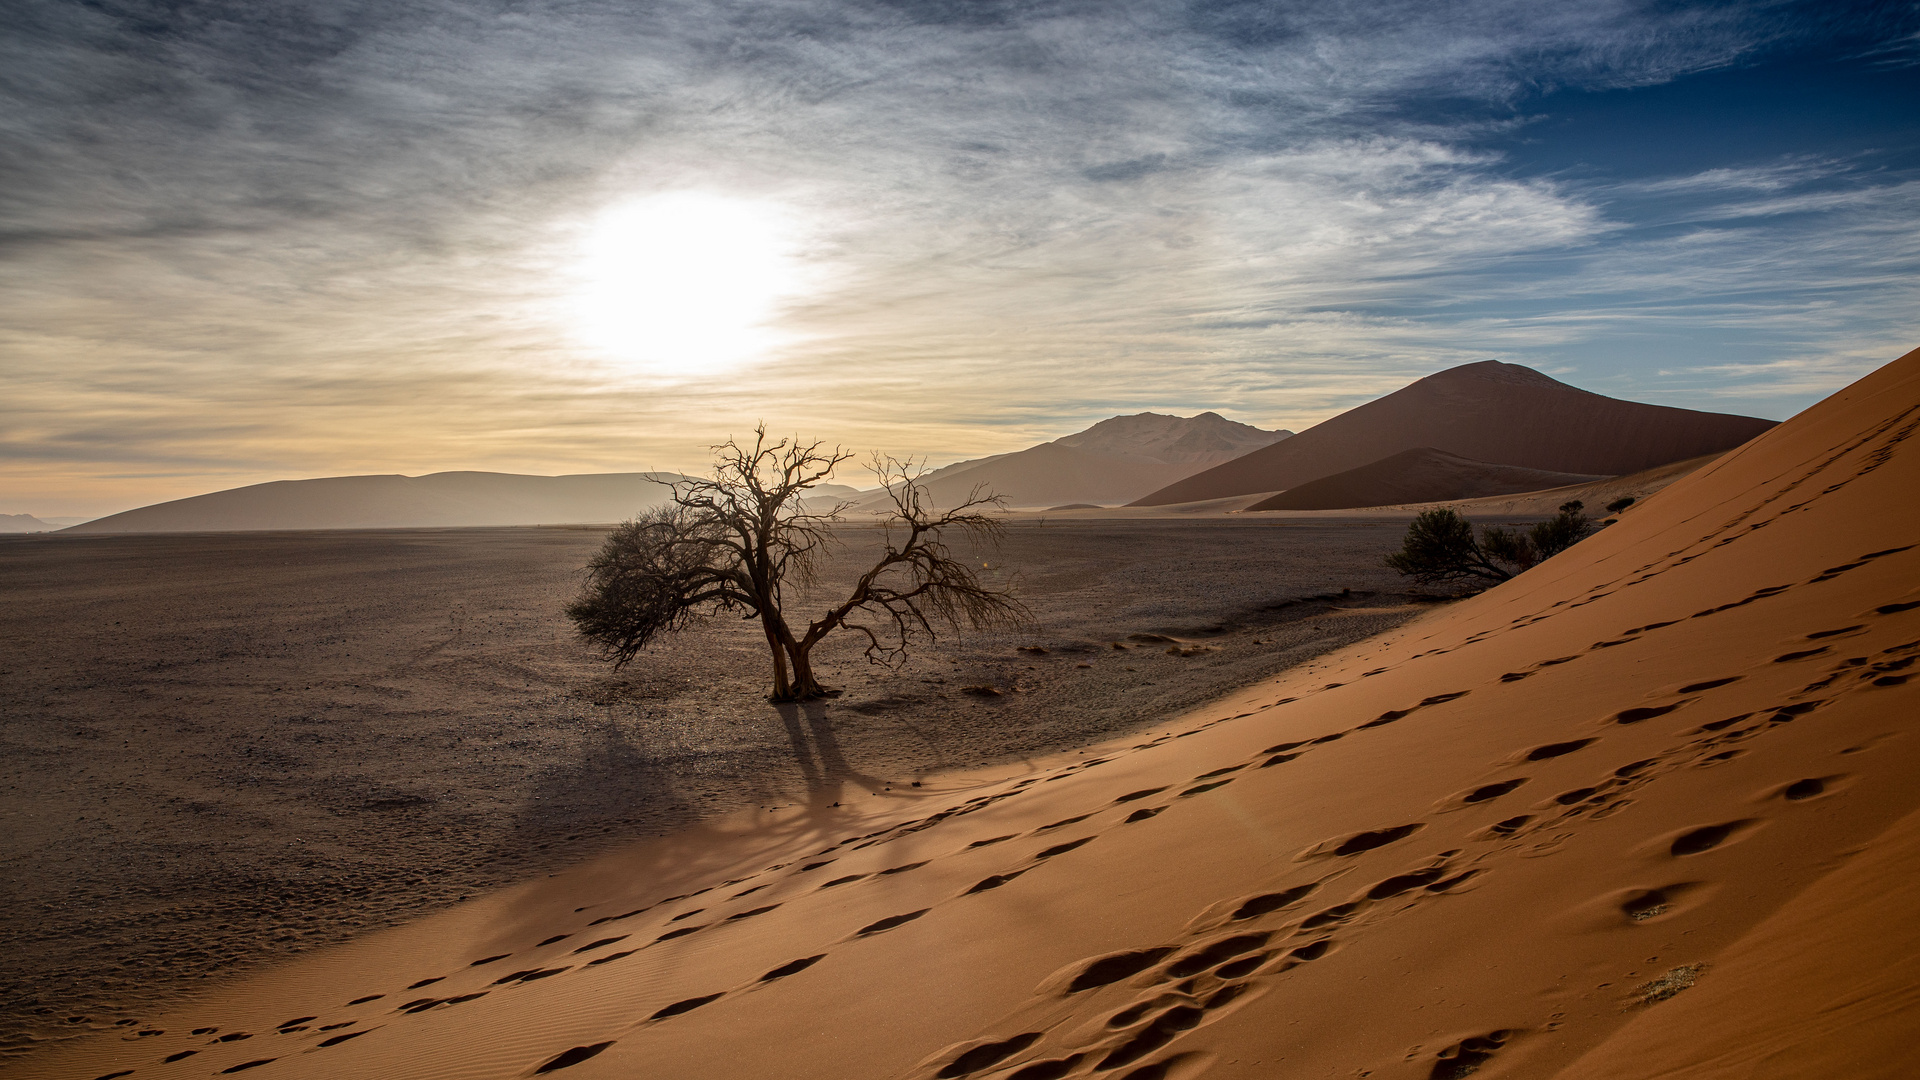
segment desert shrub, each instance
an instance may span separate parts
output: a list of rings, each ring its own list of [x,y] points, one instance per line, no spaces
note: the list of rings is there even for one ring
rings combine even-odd
[[[1387,565],[1424,584],[1455,583],[1474,579],[1507,580],[1513,573],[1496,564],[1475,539],[1472,523],[1451,509],[1436,509],[1420,512],[1409,526],[1401,550],[1386,557]]]
[[[1543,560],[1565,550],[1586,536],[1592,529],[1591,521],[1584,513],[1583,503],[1577,499],[1561,505],[1557,514],[1549,520],[1535,524],[1528,533],[1535,556],[1535,561]]]
[[[1502,582],[1563,551],[1593,530],[1579,500],[1563,504],[1556,515],[1525,530],[1496,526],[1485,527],[1477,540],[1470,520],[1448,508],[1421,512],[1409,526],[1402,549],[1386,557],[1386,564],[1423,584],[1456,584],[1478,580]]]

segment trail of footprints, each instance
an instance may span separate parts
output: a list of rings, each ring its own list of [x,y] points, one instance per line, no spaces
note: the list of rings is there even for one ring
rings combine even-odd
[[[1453,893],[1492,868],[1486,864],[1502,853],[1544,854],[1565,840],[1575,819],[1606,817],[1627,807],[1635,791],[1678,769],[1711,767],[1742,752],[1737,745],[1830,705],[1834,696],[1806,698],[1851,678],[1850,690],[1904,685],[1920,656],[1920,639],[1859,656],[1839,658],[1820,680],[1775,706],[1699,724],[1679,743],[1653,756],[1617,766],[1585,786],[1554,794],[1474,835],[1471,841],[1495,845],[1469,858],[1462,849],[1442,851],[1320,907],[1345,867],[1289,887],[1215,906],[1196,917],[1180,940],[1092,957],[1041,987],[1024,1014],[1045,1017],[1048,1001],[1092,992],[1114,999],[1093,1010],[1105,1019],[1093,1027],[1072,1021],[948,1048],[923,1063],[913,1076],[1026,1080],[1110,1073],[1125,1080],[1156,1080],[1172,1075],[1192,1053],[1159,1054],[1182,1037],[1256,998],[1276,976],[1338,951],[1339,943],[1376,922]],[[1435,806],[1439,814],[1493,802],[1527,786],[1526,766],[1590,749],[1604,737],[1596,735],[1518,749],[1502,763],[1519,774],[1458,793]],[[1497,1054],[1517,1032],[1499,1029],[1446,1047],[1434,1054],[1429,1075],[1436,1080],[1464,1077]],[[1299,862],[1338,860],[1407,840],[1426,827],[1422,821],[1330,838],[1300,854]],[[1710,693],[1746,677],[1731,675],[1686,684],[1668,702],[1620,710],[1601,721],[1602,729],[1639,724],[1703,703]],[[1681,860],[1722,847],[1757,825],[1756,819],[1742,818],[1697,826],[1665,840],[1667,856]],[[1620,918],[1638,924],[1681,909],[1700,883],[1684,881],[1633,893],[1618,905]],[[1195,779],[1285,763],[1311,748],[1461,695],[1448,693],[1388,714],[1346,732],[1268,748],[1259,764],[1249,761]],[[1804,777],[1768,794],[1787,803],[1827,795],[1844,776]],[[1786,651],[1771,663],[1797,663],[1832,652],[1824,646]],[[1810,633],[1805,640],[1844,639],[1865,629],[1864,623]],[[1868,614],[1882,617],[1920,608],[1920,601],[1885,604]],[[1122,802],[1147,798],[1170,788],[1123,795]]]
[[[1070,998],[1087,993],[1125,998],[1095,1030],[1031,1032],[951,1049],[927,1063],[918,1073],[948,1079],[992,1072],[996,1080],[1045,1080],[1080,1072],[1153,1080],[1174,1075],[1187,1053],[1143,1060],[1254,998],[1267,980],[1337,951],[1341,935],[1454,892],[1489,868],[1471,865],[1505,852],[1544,855],[1566,840],[1578,818],[1601,819],[1627,808],[1638,790],[1675,770],[1712,767],[1745,752],[1744,743],[1829,705],[1840,693],[1905,685],[1920,662],[1920,639],[1856,656],[1844,644],[1876,618],[1920,610],[1917,600],[1889,602],[1863,614],[1861,623],[1807,634],[1807,647],[1784,651],[1772,664],[1821,663],[1820,676],[1780,705],[1699,724],[1675,747],[1603,772],[1589,785],[1553,794],[1471,836],[1494,846],[1467,860],[1462,848],[1439,852],[1314,911],[1307,906],[1349,871],[1338,867],[1304,882],[1214,907],[1196,917],[1183,940],[1090,958],[1040,995]],[[581,930],[537,941],[530,951],[563,946],[539,965],[511,970],[476,990],[444,997],[418,996],[394,1003],[387,1018],[442,1010],[533,982],[620,961],[647,949],[774,911],[780,902],[719,915],[704,907],[677,912],[646,934],[611,925],[782,871],[796,877],[827,869],[845,852],[882,845],[1017,796],[1026,789],[1106,763],[1096,758],[866,835],[846,838],[808,859],[585,922]],[[1278,745],[1178,784],[1129,792],[1103,806],[1032,830],[1027,838],[1043,838],[1097,818],[1099,829],[1133,826],[1261,770],[1293,762],[1314,749],[1466,696],[1465,690],[1433,695],[1340,732]],[[373,1033],[387,1025],[371,1020],[300,1016],[261,1033],[193,1029],[212,1047],[269,1035],[299,1037],[304,1044],[221,1069],[223,1075],[269,1065],[285,1053],[321,1051]],[[1442,814],[1492,803],[1527,788],[1526,766],[1588,749],[1605,733],[1518,749],[1503,764],[1518,773],[1450,796],[1434,808]],[[1415,821],[1332,838],[1299,854],[1302,864],[1344,859],[1406,840],[1427,826]],[[1700,710],[1711,692],[1747,677],[1730,675],[1680,686],[1668,702],[1623,710],[1603,720],[1602,728],[1637,724],[1686,709]],[[799,974],[832,955],[830,950],[778,965],[750,983],[663,1005],[634,1026],[664,1022],[727,996]],[[1043,848],[949,898],[948,903],[992,891],[1098,839],[1099,830]],[[1463,1076],[1498,1050],[1511,1033],[1497,1031],[1442,1050],[1435,1060],[1433,1077]],[[1670,854],[1677,859],[1719,847],[1754,824],[1744,819],[1702,826],[1672,840]],[[1621,908],[1623,918],[1641,922],[1671,911],[1692,885],[1681,883],[1631,897]],[[555,1072],[591,1059],[615,1043],[611,1040],[566,1049],[537,1064],[535,1074]],[[931,914],[937,905],[876,920],[842,939],[842,946],[881,934]],[[820,891],[909,872],[929,864],[924,860],[870,872],[822,877]],[[1807,777],[1775,793],[1788,802],[1820,797],[1843,776]],[[1508,683],[1578,658],[1579,654],[1548,659],[1501,678]],[[1250,711],[1136,745],[1136,752],[1211,726],[1255,715]],[[1670,622],[1631,629],[1587,651],[1615,647]],[[720,897],[719,903],[745,898],[776,883],[769,880]],[[356,1007],[403,996],[392,992],[363,995],[344,1004]],[[1871,553],[1814,581],[1908,548]],[[953,854],[1016,840],[1012,834],[973,842]],[[516,955],[506,952],[473,960],[467,968],[489,967]],[[422,978],[404,988],[414,992],[449,979],[451,973]],[[156,1064],[181,1062],[202,1052],[191,1048],[164,1056]],[[1694,616],[1710,615],[1783,590],[1784,586]],[[576,946],[567,944],[602,926],[607,930]],[[116,1080],[138,1070],[122,1070],[97,1079]],[[130,1038],[165,1034],[149,1028]]]

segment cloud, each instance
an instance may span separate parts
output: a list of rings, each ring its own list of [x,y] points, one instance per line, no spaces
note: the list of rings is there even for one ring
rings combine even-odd
[[[93,461],[103,476],[139,461],[248,477],[469,467],[551,471],[697,466],[702,446],[757,419],[938,459],[1012,449],[1114,411],[1218,408],[1244,420],[1297,427],[1436,368],[1491,356],[1643,376],[1641,395],[1663,390],[1653,366],[1607,365],[1591,344],[1619,327],[1712,327],[1769,287],[1802,322],[1791,349],[1859,356],[1891,337],[1912,239],[1898,225],[1912,198],[1896,177],[1841,183],[1854,164],[1810,161],[1726,168],[1623,185],[1519,176],[1472,138],[1544,89],[1638,87],[1742,61],[1798,33],[1791,7],[1599,3],[940,2],[795,0],[242,3],[73,5],[28,2],[0,57],[0,369],[12,392],[0,409],[0,442],[16,460]],[[794,344],[761,366],[707,382],[664,384],[592,352],[567,326],[565,292],[582,231],[606,205],[683,189],[777,204],[807,227],[799,251],[815,286],[782,316]],[[1698,374],[1748,386],[1806,387],[1804,376],[1764,365]]]

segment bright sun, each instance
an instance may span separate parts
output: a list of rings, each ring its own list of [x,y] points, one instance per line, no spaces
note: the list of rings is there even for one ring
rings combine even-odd
[[[799,268],[791,252],[791,225],[776,208],[764,204],[694,191],[655,195],[609,208],[594,221],[584,238],[578,270],[583,283],[575,295],[576,330],[589,345],[615,359],[657,375],[692,377],[720,372],[764,357],[782,339],[769,324],[781,300],[799,290]]]

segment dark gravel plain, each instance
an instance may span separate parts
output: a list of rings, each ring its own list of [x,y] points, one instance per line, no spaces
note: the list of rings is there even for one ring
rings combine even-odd
[[[141,1016],[236,972],[387,925],[722,811],[829,797],[844,784],[876,789],[933,771],[1018,761],[1145,729],[1183,710],[1409,619],[1422,608],[1380,559],[1398,543],[1402,522],[1320,520],[1016,523],[1001,550],[972,553],[1032,606],[1035,624],[1017,633],[945,635],[898,670],[868,666],[852,638],[825,646],[815,668],[845,694],[825,704],[775,707],[764,700],[768,662],[756,624],[711,619],[615,672],[574,636],[560,611],[603,530],[572,528],[7,538],[0,545],[0,796],[5,808],[0,901],[0,1068],[46,1042],[109,1028],[137,1032]],[[876,529],[848,528],[818,594],[844,589],[881,542]]]

